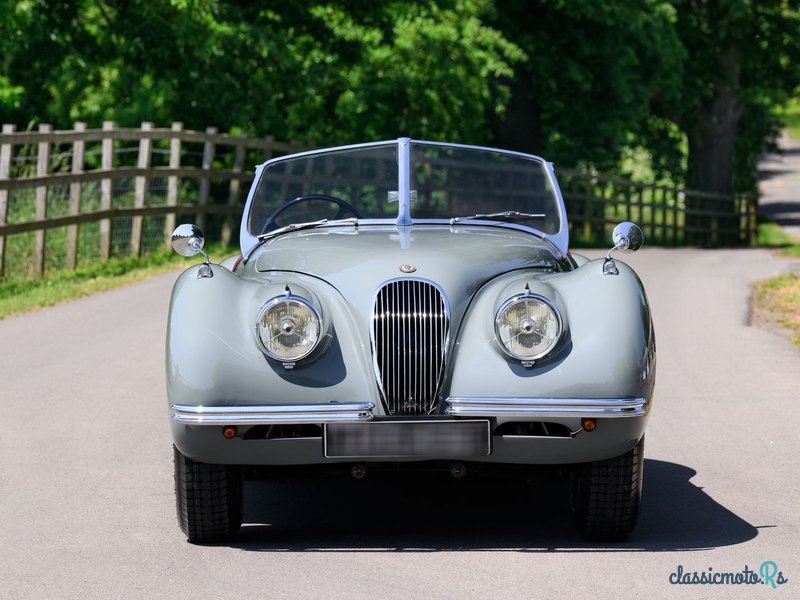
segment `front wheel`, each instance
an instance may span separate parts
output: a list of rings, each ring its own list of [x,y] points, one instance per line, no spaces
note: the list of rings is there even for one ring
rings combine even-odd
[[[190,542],[200,544],[226,541],[233,538],[241,526],[243,509],[243,480],[241,468],[237,466],[209,464],[194,461],[184,455],[173,445],[174,453],[176,502],[178,523]]]
[[[623,455],[605,460],[576,465],[571,475],[571,507],[576,526],[583,537],[588,541],[603,542],[623,542],[635,527],[639,513],[642,485],[644,450],[644,436],[635,447]]]

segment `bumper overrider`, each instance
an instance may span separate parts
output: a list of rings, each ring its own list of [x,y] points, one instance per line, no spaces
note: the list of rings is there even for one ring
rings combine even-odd
[[[565,417],[588,418],[619,418],[644,416],[649,408],[646,398],[591,399],[585,398],[462,398],[450,397],[445,400],[445,415],[458,417],[515,418],[535,419]],[[351,403],[231,406],[199,406],[172,404],[173,421],[189,425],[251,425],[351,423],[369,421],[376,416],[373,412],[375,405],[369,402]]]

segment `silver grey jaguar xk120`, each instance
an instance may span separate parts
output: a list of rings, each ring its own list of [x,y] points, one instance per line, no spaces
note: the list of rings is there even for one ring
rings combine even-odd
[[[505,150],[403,139],[318,150],[276,158],[258,166],[240,227],[241,255],[212,265],[208,259],[181,274],[172,293],[167,339],[167,392],[174,446],[178,522],[191,543],[229,540],[242,526],[243,476],[259,467],[343,469],[359,479],[374,467],[408,466],[440,467],[460,477],[472,467],[570,465],[571,507],[578,530],[588,540],[619,541],[635,527],[641,495],[644,433],[651,406],[655,375],[655,340],[648,302],[637,275],[610,255],[593,261],[569,252],[567,214],[552,165],[538,157]],[[193,225],[180,225],[173,236],[173,247],[186,257],[203,252],[203,234]],[[614,230],[612,250],[633,251],[642,245],[642,231],[633,223],[622,223]]]

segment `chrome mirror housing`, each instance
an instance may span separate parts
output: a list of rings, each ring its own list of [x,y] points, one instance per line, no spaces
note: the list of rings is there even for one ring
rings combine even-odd
[[[198,271],[197,278],[208,278],[214,276],[210,266],[210,259],[207,253],[203,251],[205,240],[203,232],[196,226],[192,224],[181,224],[173,231],[171,243],[173,250],[181,256],[190,257],[202,252],[205,258],[205,262]]]
[[[192,224],[181,224],[173,231],[171,244],[174,251],[180,255],[187,257],[191,257],[202,251],[205,241],[203,232],[196,226]]]
[[[640,249],[643,244],[644,236],[640,227],[634,223],[626,221],[618,224],[615,228],[612,235],[612,240],[614,245],[608,252],[603,265],[603,275],[618,275],[619,271],[611,254],[614,250],[619,250],[625,253],[630,253]]]
[[[644,236],[640,227],[634,223],[630,222],[622,222],[615,227],[612,236],[612,240],[614,244],[614,249],[618,249],[625,253],[634,252],[641,248],[644,240]]]

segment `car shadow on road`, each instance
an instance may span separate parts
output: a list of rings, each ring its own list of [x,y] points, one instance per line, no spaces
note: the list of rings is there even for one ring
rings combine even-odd
[[[443,473],[371,473],[361,482],[346,477],[302,478],[286,483],[258,480],[246,482],[245,525],[233,546],[245,551],[322,551],[347,552],[370,551],[445,551],[594,552],[598,551],[647,552],[706,549],[743,543],[758,536],[758,529],[723,506],[689,480],[697,473],[687,466],[658,460],[646,460],[642,510],[639,522],[629,541],[622,544],[597,544],[585,542],[575,532],[570,516],[567,479],[553,479],[534,486],[518,477],[505,478],[482,475],[456,480]]]

